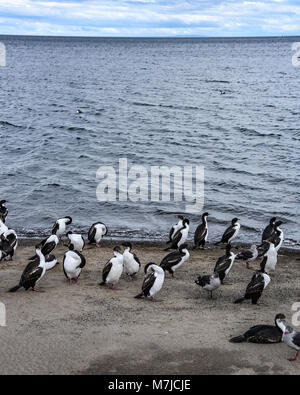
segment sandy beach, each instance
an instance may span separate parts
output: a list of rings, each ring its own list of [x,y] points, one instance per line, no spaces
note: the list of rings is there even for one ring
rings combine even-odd
[[[273,323],[275,314],[281,312],[291,321],[291,304],[300,300],[299,273],[299,262],[295,253],[281,252],[278,261],[276,273],[272,274],[272,281],[256,307],[246,302],[241,305],[233,305],[233,301],[243,294],[252,274],[241,261],[236,261],[226,282],[215,294],[213,300],[208,299],[208,295],[193,282],[199,274],[211,274],[217,258],[223,254],[223,250],[210,248],[204,251],[191,251],[191,259],[177,271],[174,280],[167,272],[164,287],[158,296],[160,303],[133,299],[140,290],[143,279],[143,269],[138,275],[136,281],[130,282],[123,276],[119,284],[120,291],[114,291],[98,286],[103,266],[112,255],[112,247],[119,243],[105,242],[100,249],[89,246],[83,251],[88,263],[82,273],[79,285],[68,285],[62,270],[62,260],[66,247],[60,246],[54,251],[61,264],[46,274],[39,285],[46,292],[38,293],[21,290],[13,294],[6,292],[9,288],[17,284],[28,259],[33,253],[33,242],[24,242],[18,247],[14,262],[0,262],[0,301],[6,305],[7,315],[7,327],[0,327],[0,374],[222,374],[300,374],[300,360],[293,363],[286,360],[295,353],[283,343],[273,345],[233,344],[228,341],[230,337],[241,334],[251,326],[260,323]],[[165,254],[160,244],[154,245],[134,242],[134,250],[139,257],[143,266],[150,261],[159,262]],[[256,260],[254,267],[258,267],[260,261]]]

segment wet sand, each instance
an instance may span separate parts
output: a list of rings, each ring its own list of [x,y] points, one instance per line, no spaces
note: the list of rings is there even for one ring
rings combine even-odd
[[[252,306],[249,302],[239,305],[232,304],[234,300],[242,295],[252,275],[241,261],[236,261],[225,284],[215,292],[214,299],[210,300],[207,294],[193,282],[198,275],[212,273],[216,259],[223,254],[223,250],[210,248],[204,251],[191,251],[191,259],[177,271],[174,280],[167,272],[164,286],[159,295],[160,303],[134,299],[135,294],[139,293],[143,279],[143,269],[138,275],[136,281],[129,282],[124,274],[118,285],[121,291],[114,291],[98,286],[103,266],[112,255],[112,247],[118,243],[107,242],[99,249],[89,246],[83,251],[88,263],[82,273],[79,285],[68,285],[62,270],[62,259],[66,247],[60,246],[54,251],[61,264],[46,274],[39,285],[46,293],[26,292],[22,289],[13,294],[6,291],[17,283],[29,257],[33,255],[32,241],[19,246],[14,262],[0,262],[0,302],[5,303],[7,311],[7,327],[0,327],[0,374],[204,374],[300,374],[300,360],[293,363],[286,360],[295,353],[283,343],[273,345],[233,344],[228,341],[230,337],[238,335],[253,325],[261,323],[272,323],[276,313],[284,313],[290,322],[292,303],[300,301],[300,263],[296,254],[284,252],[279,257],[276,271],[272,276],[272,281],[265,291],[257,306]],[[134,243],[134,251],[139,257],[143,266],[150,261],[159,262],[166,253],[160,244]],[[258,268],[260,260],[256,260],[253,266]]]

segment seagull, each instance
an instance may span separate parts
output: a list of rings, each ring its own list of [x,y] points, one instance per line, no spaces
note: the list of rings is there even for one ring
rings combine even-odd
[[[246,267],[251,270],[252,268],[249,266],[250,262],[254,261],[258,256],[258,251],[256,245],[250,245],[252,246],[248,249],[245,249],[240,252],[236,257],[237,260],[241,260],[239,259],[246,261]]]
[[[212,300],[212,295],[213,291],[219,288],[221,284],[221,281],[218,273],[214,273],[211,275],[199,276],[195,283],[200,286],[204,289],[210,293],[210,296]]]

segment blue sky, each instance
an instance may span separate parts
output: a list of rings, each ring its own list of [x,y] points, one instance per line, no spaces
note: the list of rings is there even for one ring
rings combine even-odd
[[[109,0],[44,0],[0,0],[0,34],[58,35],[93,36],[203,36],[207,37],[291,35],[300,35],[300,0],[259,0],[255,1],[229,0]]]

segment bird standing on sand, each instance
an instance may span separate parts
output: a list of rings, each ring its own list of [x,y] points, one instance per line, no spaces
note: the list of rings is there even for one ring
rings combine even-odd
[[[251,270],[250,263],[255,260],[258,256],[258,251],[256,245],[251,245],[252,246],[248,249],[245,249],[240,252],[236,257],[237,260],[241,260],[240,259],[246,262],[246,265],[247,269]]]
[[[108,230],[106,226],[106,225],[101,222],[97,222],[93,224],[89,230],[88,235],[89,244],[91,244],[95,243],[98,248],[100,247],[100,242],[103,236],[104,236],[107,234]]]
[[[275,318],[275,326],[269,325],[257,325],[252,327],[242,335],[230,339],[230,342],[235,343],[248,342],[253,343],[266,344],[270,344],[279,343],[282,341],[283,331],[281,324],[284,319],[285,321],[285,316],[282,314],[277,314]]]
[[[78,281],[82,270],[86,264],[86,260],[84,256],[82,254],[75,250],[70,249],[70,250],[65,253],[63,261],[63,269],[65,276],[69,281],[71,286],[73,284],[78,284]]]
[[[209,214],[208,212],[204,212],[202,216],[202,224],[198,225],[198,226],[196,229],[194,236],[194,249],[201,247],[203,250],[206,242],[208,234],[207,217]]]
[[[72,219],[70,216],[66,216],[66,217],[58,219],[55,223],[52,230],[52,234],[56,235],[59,239],[60,240],[61,240],[63,235],[64,235],[66,230],[66,226],[71,224],[72,223]]]
[[[189,219],[185,218],[184,219],[182,225],[182,227],[177,231],[172,240],[172,245],[164,250],[166,251],[170,249],[178,249],[180,246],[181,245],[185,243],[187,239],[189,231]]]
[[[10,289],[9,292],[15,292],[23,287],[26,291],[31,288],[33,291],[37,291],[36,286],[41,279],[42,279],[45,274],[46,270],[46,265],[45,258],[41,251],[41,246],[37,244],[36,249],[36,259],[28,264],[24,270],[20,280],[19,285]]]
[[[169,233],[169,239],[167,243],[167,244],[171,243],[174,237],[178,230],[182,228],[184,217],[182,215],[178,215],[178,223],[172,226]]]
[[[5,253],[6,257],[10,257],[11,262],[12,260],[18,245],[18,238],[16,232],[11,229],[1,234],[0,239],[0,249]]]
[[[212,293],[221,286],[221,281],[219,275],[219,273],[212,273],[214,274],[210,275],[199,276],[195,282],[196,284],[200,286],[208,292],[210,293],[211,300],[213,298]]]
[[[109,285],[110,289],[114,290],[118,290],[119,289],[114,287],[118,282],[122,274],[123,270],[123,255],[119,246],[116,246],[113,251],[114,253],[114,257],[109,260],[105,265],[103,269],[102,276],[102,282],[98,284],[101,286],[108,285]]]
[[[286,326],[284,331],[282,339],[289,347],[294,349],[295,351],[296,349],[296,353],[295,357],[289,358],[288,360],[292,362],[292,361],[296,361],[299,353],[300,347],[300,332],[296,332],[291,326]]]
[[[240,229],[240,225],[238,222],[238,218],[233,218],[231,224],[225,231],[220,242],[216,243],[217,246],[217,244],[226,243],[231,243],[233,239],[235,239],[238,235]]]
[[[264,242],[269,244],[269,247],[265,254],[263,259],[261,263],[260,264],[261,268],[264,272],[268,273],[271,271],[275,271],[276,266],[277,262],[277,252],[273,243],[271,242]]]
[[[145,271],[145,278],[142,285],[142,292],[136,296],[135,295],[136,300],[144,297],[148,297],[152,299],[150,300],[154,302],[159,301],[154,298],[154,297],[161,289],[163,285],[165,276],[164,270],[160,267],[154,263],[151,262],[146,265],[144,269]]]
[[[5,220],[8,214],[8,210],[4,204],[8,202],[5,200],[1,200],[0,203],[0,218],[5,224]]]
[[[71,231],[68,231],[66,234],[69,240],[69,248],[77,251],[82,252],[85,246],[85,242],[84,239],[81,234],[76,234]]]
[[[141,264],[139,259],[135,253],[131,252],[132,246],[133,245],[129,242],[125,242],[121,245],[125,247],[125,249],[123,255],[123,260],[125,272],[129,277],[131,279],[133,279],[138,272],[140,268]]]
[[[236,257],[236,255],[232,252],[231,251],[231,244],[226,245],[226,254],[218,259],[215,266],[214,271],[214,273],[218,273],[219,275],[220,280],[222,284],[226,276],[227,276],[231,269],[233,264]]]
[[[251,299],[252,304],[257,304],[257,302],[261,296],[263,292],[263,290],[267,287],[271,280],[271,279],[267,273],[266,273],[262,270],[260,270],[255,273],[252,278],[246,289],[246,291],[244,297],[237,299],[234,303],[239,304],[237,303],[241,303],[245,300],[247,300]]]
[[[189,244],[185,243],[181,245],[180,244],[179,250],[171,253],[164,257],[161,262],[160,266],[164,271],[168,271],[172,276],[173,278],[175,275],[175,271],[185,262],[189,259],[190,255],[188,249],[187,251],[188,245]]]

